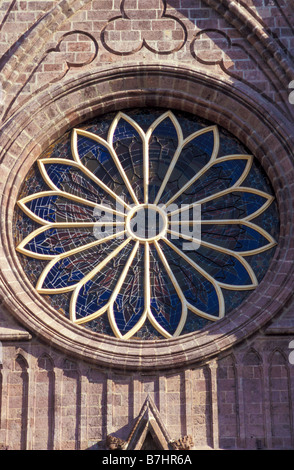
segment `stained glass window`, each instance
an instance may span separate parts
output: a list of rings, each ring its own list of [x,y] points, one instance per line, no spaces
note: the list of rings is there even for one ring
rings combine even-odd
[[[134,109],[97,118],[67,133],[43,153],[27,175],[20,192],[14,218],[14,229],[17,252],[25,272],[39,294],[47,298],[49,304],[73,322],[99,332],[122,339],[163,339],[197,331],[231,314],[261,282],[270,264],[278,240],[279,220],[277,207],[271,186],[261,166],[242,144],[222,128],[185,113],[176,111]]]

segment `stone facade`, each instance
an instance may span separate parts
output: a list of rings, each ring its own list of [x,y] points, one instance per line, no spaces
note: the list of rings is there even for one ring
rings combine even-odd
[[[244,449],[294,449],[294,365],[290,358],[290,343],[294,338],[293,283],[294,105],[290,93],[294,86],[294,6],[285,0],[2,0],[0,7],[0,64],[1,74],[0,187],[1,227],[0,262],[0,449],[71,449],[141,448]],[[45,149],[66,131],[91,117],[112,111],[143,106],[184,110],[221,125],[237,137],[259,159],[273,186],[279,207],[281,230],[275,257],[265,278],[239,309],[207,330],[172,340],[141,342],[112,340],[71,324],[50,308],[25,277],[15,251],[11,229],[15,204],[20,186],[31,165]]]

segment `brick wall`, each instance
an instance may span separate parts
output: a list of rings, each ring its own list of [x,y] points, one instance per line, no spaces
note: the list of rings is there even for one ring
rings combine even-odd
[[[59,353],[39,344],[18,343],[16,348],[12,343],[5,343],[3,367],[1,371],[2,383],[2,407],[0,437],[2,445],[8,445],[10,449],[105,449],[106,435],[111,434],[125,440],[129,437],[147,395],[151,396],[163,419],[172,440],[178,440],[179,436],[193,435],[195,448],[204,449],[218,448],[225,449],[293,448],[293,410],[291,398],[293,391],[293,372],[288,360],[288,340],[265,338],[258,336],[254,346],[239,348],[233,353],[222,356],[217,360],[216,375],[217,393],[214,400],[213,369],[210,363],[179,371],[156,374],[132,374],[98,368],[82,361],[74,361]]]

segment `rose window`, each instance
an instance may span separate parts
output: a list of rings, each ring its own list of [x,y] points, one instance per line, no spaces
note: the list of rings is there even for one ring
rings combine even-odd
[[[20,192],[14,220],[14,228],[17,251],[24,270],[38,293],[46,298],[51,306],[74,323],[108,335],[123,339],[160,339],[173,337],[199,330],[231,314],[258,286],[265,275],[275,251],[279,227],[277,207],[270,184],[259,163],[240,143],[225,130],[185,113],[157,110],[128,110],[96,119],[68,132],[43,153],[29,172]]]

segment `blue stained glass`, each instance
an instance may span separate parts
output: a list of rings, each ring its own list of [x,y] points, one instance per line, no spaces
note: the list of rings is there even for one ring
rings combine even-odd
[[[76,315],[77,319],[84,318],[96,312],[104,306],[109,300],[111,296],[112,291],[108,289],[103,289],[97,296],[97,291],[94,281],[90,281],[84,285],[80,291],[77,299],[76,308]]]
[[[201,229],[201,236],[204,241],[215,244],[234,251],[239,252],[255,250],[267,245],[269,242],[265,237],[256,230],[243,224],[221,225],[208,225],[202,224]]]
[[[107,148],[101,144],[88,138],[84,136],[78,136],[78,153],[81,160],[83,164],[86,164],[89,159],[93,159],[98,161],[99,163],[104,164],[112,159]]]
[[[171,248],[161,243],[162,248],[166,257],[187,301],[194,307],[208,314],[217,316],[219,312],[219,300],[215,289],[211,282],[204,277],[199,272],[195,271],[191,265]],[[173,240],[173,244],[179,247],[182,244]]]
[[[215,288],[213,286],[208,280],[202,279],[198,275],[198,278],[193,278],[194,288],[187,289],[184,293],[187,300],[192,306],[201,311],[213,316],[218,317],[219,313],[219,299],[216,292]],[[195,287],[197,292],[197,296],[195,296]],[[187,274],[191,277],[191,275],[188,270]]]
[[[58,196],[54,196],[42,197],[34,199],[26,203],[26,206],[37,216],[43,219],[49,223],[60,222],[95,222],[96,220],[93,208]]]
[[[64,252],[64,249],[62,245],[54,244],[50,243],[48,239],[48,235],[47,231],[40,234],[27,244],[25,248],[35,253],[38,253],[44,255],[56,255]],[[52,236],[58,236],[58,232],[55,230],[52,231]]]
[[[137,298],[133,305],[126,305],[126,300],[123,295],[119,294],[114,305],[114,314],[117,326],[122,335],[127,334],[137,323],[140,319],[144,311],[144,299],[141,297]]]
[[[98,154],[99,148],[99,146],[97,142],[92,140],[87,137],[79,135],[78,138],[77,149],[78,147],[78,154],[81,160],[82,159],[86,157],[84,156],[88,156],[90,154],[95,157],[96,159]]]
[[[157,139],[160,138],[165,140],[166,142],[171,141],[173,145],[177,146],[178,142],[178,137],[176,129],[173,123],[170,118],[166,118],[157,126],[152,135],[153,139]]]
[[[182,306],[177,295],[170,295],[169,300],[169,305],[168,307],[156,297],[151,297],[151,310],[157,322],[167,331],[172,335],[176,330],[180,320],[182,311]]]
[[[115,207],[114,199],[103,189],[97,184],[80,169],[70,165],[65,165],[58,163],[54,164],[46,163],[45,166],[48,174],[50,178],[57,187],[59,189],[72,195],[95,203],[100,204],[107,199],[108,206]]]
[[[190,142],[193,144],[200,150],[204,153],[208,155],[212,155],[215,143],[213,130],[209,132],[206,132],[198,136],[192,141]]]
[[[144,250],[141,246],[137,252],[126,278],[114,303],[113,308],[115,320],[119,331],[123,335],[127,334],[137,323],[143,314],[145,309],[144,292],[144,272],[143,268],[144,264],[143,260],[144,258]],[[126,249],[129,255],[131,249],[127,247]]]
[[[205,220],[218,220],[241,219],[253,214],[261,208],[267,201],[264,197],[253,193],[240,190],[241,191],[234,191],[233,191],[223,196],[216,198],[211,201],[202,203],[201,208],[202,219],[205,224]]]
[[[33,200],[26,203],[27,207],[37,216],[49,222],[55,222],[56,220],[56,202],[58,198],[58,196],[48,196],[46,197],[42,197],[34,199]]]
[[[158,256],[158,254],[153,250],[151,250],[150,270],[151,270],[150,278],[151,286],[151,310],[157,322],[167,331],[172,335],[175,331],[180,321],[182,312],[182,304],[174,286],[173,286],[166,270]]]
[[[157,195],[159,189],[165,177],[167,171],[178,146],[178,136],[174,125],[170,118],[167,118],[155,128],[149,143],[149,159],[150,163],[149,168],[150,177],[149,190],[149,200],[154,201]]]
[[[70,229],[58,229],[52,228],[41,233],[32,239],[25,247],[28,250],[43,255],[50,255],[50,256],[62,254],[74,248],[81,247],[96,240],[92,231],[72,228]]]
[[[52,164],[48,165],[48,164],[44,167],[46,167],[47,173],[50,178],[55,185],[59,188],[61,187],[64,182],[68,179],[68,174],[71,170],[71,166],[66,164],[62,165],[63,164]]]
[[[252,283],[248,272],[240,261],[232,255],[210,248],[200,245],[197,250],[187,251],[186,255],[189,258],[207,272],[216,281],[230,285],[251,285]],[[183,244],[183,240],[172,240],[175,246],[182,248]]]
[[[66,287],[70,285],[74,285],[83,278],[85,274],[78,265],[76,266],[74,262],[70,258],[66,258],[59,261],[52,267],[47,276],[43,284],[43,288],[48,289],[61,289]]]
[[[126,121],[122,118],[121,120],[120,118],[119,124],[116,129],[113,136],[113,142],[118,142],[116,141],[122,142],[125,140],[131,140],[135,138],[140,142],[141,138],[138,132]]]
[[[252,282],[248,273],[243,264],[233,256],[214,250],[210,250],[204,247],[198,249],[195,257],[199,265],[207,271],[213,278],[219,282],[231,285],[251,285]]]
[[[209,131],[196,137],[187,143],[182,149],[180,158],[178,159],[163,193],[160,199],[160,203],[166,204],[178,191],[200,171],[201,171],[210,160],[214,147],[214,135],[213,131]],[[180,204],[182,199],[180,197],[176,202]],[[158,188],[159,190],[160,185],[159,183]]]
[[[242,175],[247,164],[247,160],[234,160],[225,162],[217,163],[210,168],[191,186],[185,191],[181,199],[181,203],[188,203],[192,202],[191,196],[194,202],[217,193],[233,186],[239,179]]]
[[[219,319],[222,297],[227,315],[244,301],[251,291],[233,288],[252,285],[252,270],[260,283],[269,267],[275,249],[265,231],[277,241],[279,232],[279,218],[276,204],[271,202],[265,211],[266,197],[256,193],[257,189],[273,196],[271,186],[259,163],[252,156],[252,167],[248,158],[232,158],[237,155],[248,155],[247,149],[225,130],[219,128],[219,152],[213,164],[211,157],[217,145],[216,133],[207,129],[212,123],[175,110],[173,120],[168,116],[155,128],[149,139],[148,148],[149,152],[148,197],[150,205],[158,198],[158,204],[167,203],[171,198],[178,208],[183,204],[192,204],[210,197],[210,201],[201,203],[201,239],[199,248],[184,250],[184,238],[172,239],[167,231],[164,235],[175,245],[175,250],[162,238],[158,242],[171,272],[168,273],[154,244],[150,241],[150,301],[149,310],[153,313],[137,331],[133,337],[145,339],[162,339],[162,329],[169,335],[173,335],[181,323],[184,307],[188,306],[187,320],[181,334],[197,331],[210,325],[212,321],[205,317]],[[60,195],[48,195],[48,187],[37,165],[31,169],[22,187],[20,198],[47,191],[46,195],[24,202],[33,214],[50,224],[58,223],[58,227],[50,227],[30,239],[24,248],[30,252],[31,258],[20,252],[19,257],[30,280],[34,285],[48,264],[47,260],[33,259],[34,254],[49,256],[64,256],[55,262],[42,285],[42,289],[61,290],[66,288],[68,292],[49,294],[48,301],[68,317],[73,288],[88,275],[92,276],[79,290],[76,303],[76,319],[81,320],[95,314],[108,303],[134,247],[135,238],[120,251],[97,273],[96,267],[120,246],[125,237],[86,248],[87,244],[97,241],[97,233],[91,228],[83,227],[83,223],[101,221],[106,211],[95,212],[93,203],[117,210],[115,199],[106,188],[110,190],[131,206],[135,203],[125,184],[127,178],[140,205],[144,203],[143,139],[130,122],[122,118],[116,122],[112,145],[122,168],[117,167],[106,145],[78,133],[76,150],[84,167],[79,167],[71,152],[71,131],[42,154],[49,178],[61,191]],[[146,309],[145,300],[145,245],[140,241],[138,251],[121,285],[113,306],[114,320],[121,336],[136,328]],[[35,218],[16,209],[14,228],[17,244],[40,227]],[[137,109],[124,112],[146,132],[163,113],[162,109]],[[116,112],[84,124],[81,128],[107,141]],[[84,325],[101,333],[117,335],[106,311]],[[183,147],[166,182],[165,178],[179,144],[176,119],[185,139],[201,129],[202,134],[189,140]],[[103,225],[98,236],[105,237],[115,232]],[[246,224],[244,219],[257,213],[258,217]],[[170,273],[174,276],[182,297],[171,280]],[[193,226],[186,226],[189,235],[193,235]],[[63,159],[58,163],[50,163],[50,158]],[[69,223],[78,223],[78,227],[65,227]],[[236,256],[239,252],[244,258],[244,263]],[[79,197],[81,202],[77,202],[71,196]],[[221,157],[233,157],[222,162]],[[209,168],[199,175],[202,170],[209,164]],[[221,191],[228,192],[218,197]],[[192,210],[186,212],[191,216]]]
[[[70,285],[74,285],[88,274],[95,268],[119,245],[118,241],[112,241],[103,243],[99,250],[97,247],[88,248],[73,255],[66,256],[67,257],[56,262],[49,272],[44,282],[44,288],[49,289],[59,289]],[[115,272],[111,272],[111,263],[109,264],[112,277]],[[125,255],[123,251],[121,255]],[[100,276],[104,277],[101,273]],[[125,262],[123,258],[123,262]]]

